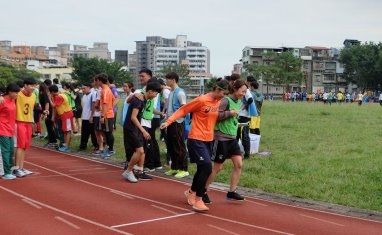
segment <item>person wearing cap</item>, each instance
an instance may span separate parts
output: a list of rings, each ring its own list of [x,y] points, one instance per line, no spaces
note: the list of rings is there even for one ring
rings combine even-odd
[[[32,135],[34,118],[33,115],[33,109],[35,105],[36,101],[36,97],[33,93],[37,81],[33,78],[29,77],[30,78],[25,78],[23,82],[24,86],[18,94],[16,101],[16,123],[15,140],[16,144],[15,159],[15,165],[13,169],[13,174],[19,177],[23,177],[34,173],[24,168],[25,151],[30,147]]]

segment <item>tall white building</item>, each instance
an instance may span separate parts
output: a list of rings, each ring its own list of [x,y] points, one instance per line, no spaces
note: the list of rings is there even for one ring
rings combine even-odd
[[[205,80],[210,79],[210,53],[208,48],[204,46],[188,46],[187,37],[184,35],[179,35],[176,39],[176,47],[172,47],[158,46],[154,48],[154,73],[161,71],[163,67],[167,64],[186,64],[188,67],[190,72],[189,74],[191,82],[188,92],[189,96],[194,97],[199,95],[205,93],[204,86]]]

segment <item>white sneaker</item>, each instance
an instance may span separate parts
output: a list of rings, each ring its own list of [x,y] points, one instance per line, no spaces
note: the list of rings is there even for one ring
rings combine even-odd
[[[14,175],[21,178],[21,177],[25,177],[27,175],[20,169],[15,169],[13,172]]]
[[[33,172],[28,170],[24,168],[20,170],[23,171],[24,174],[27,175],[33,174]]]
[[[132,171],[130,172],[124,171],[122,174],[123,177],[127,180],[132,183],[134,183],[138,182],[138,181],[135,176],[133,172]]]

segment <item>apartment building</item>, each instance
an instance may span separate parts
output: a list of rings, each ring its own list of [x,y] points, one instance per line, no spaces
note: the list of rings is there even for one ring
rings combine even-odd
[[[125,66],[128,66],[129,58],[128,50],[115,50],[115,57],[114,61],[119,63]]]
[[[185,64],[189,67],[191,80],[191,85],[187,92],[192,96],[197,96],[204,92],[204,84],[205,80],[210,78],[210,52],[208,48],[203,46],[200,42],[187,41],[187,35],[178,35],[173,39],[165,38],[158,36],[150,36],[146,37],[146,41],[136,41],[136,72],[134,75],[136,84],[139,84],[138,75],[139,70],[143,68],[148,68],[152,70],[154,74],[159,72],[165,65],[170,63],[179,64]]]
[[[271,64],[274,62],[264,57],[264,53],[271,52],[280,53],[286,51],[291,51],[295,56],[299,57],[303,60],[303,64],[301,70],[304,76],[302,84],[289,84],[292,91],[304,91],[309,93],[313,92],[336,91],[340,90],[345,91],[347,85],[345,80],[341,76],[343,72],[343,66],[338,62],[339,50],[335,48],[331,48],[315,46],[307,46],[303,48],[283,47],[253,47],[247,46],[242,51],[242,62],[243,66],[247,64]],[[260,76],[259,81],[259,88],[263,93],[276,94],[281,94],[285,92],[285,85],[281,85],[270,83],[267,84]]]

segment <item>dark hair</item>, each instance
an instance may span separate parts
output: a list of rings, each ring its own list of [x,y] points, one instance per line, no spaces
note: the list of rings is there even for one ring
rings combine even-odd
[[[158,81],[161,85],[166,85],[166,84],[163,79],[159,78]]]
[[[253,87],[254,89],[258,89],[259,87],[259,85],[257,81],[253,81],[250,83],[251,87]]]
[[[215,85],[213,90],[219,89],[220,90],[227,90],[228,92],[229,88],[229,81],[226,80],[226,79],[222,79],[216,82],[216,85]]]
[[[58,78],[54,78],[53,81],[54,84],[59,84],[59,79]]]
[[[179,80],[179,77],[177,73],[173,72],[170,72],[166,74],[165,77],[167,79],[174,79],[176,82],[177,84]]]
[[[57,86],[56,85],[53,85],[49,86],[49,91],[55,93],[57,93],[59,91]]]
[[[134,88],[134,84],[131,82],[125,82],[132,91],[133,93],[135,89]]]
[[[113,77],[109,75],[108,78],[108,82],[111,84],[115,83],[114,82],[114,78]]]
[[[252,81],[256,82],[256,80],[253,76],[249,75],[251,76],[247,76],[247,82],[254,82]]]
[[[140,70],[139,73],[139,74],[143,73],[147,73],[151,78],[153,76],[153,72],[149,69],[148,68],[144,68]]]
[[[81,85],[83,86],[90,87],[91,89],[92,85],[88,82],[86,82]]]
[[[21,88],[25,87],[24,86],[24,81],[22,80],[20,80],[15,83]]]
[[[161,92],[161,84],[157,81],[150,81],[152,82],[148,82],[146,86],[146,91],[152,90],[150,91],[159,92],[157,93]]]
[[[19,92],[20,90],[20,88],[17,84],[13,83],[9,83],[6,88],[5,90],[5,94],[9,94],[11,92]]]
[[[35,85],[36,84],[36,80],[35,79],[31,77],[28,77],[24,79],[23,84],[26,85]]]
[[[52,81],[50,79],[46,79],[45,81],[44,79],[44,83],[48,86],[52,85]]]
[[[235,81],[241,78],[239,74],[235,73],[233,73],[230,77],[230,81],[233,82],[231,81]]]
[[[45,81],[41,83],[40,82],[39,89],[39,95],[43,94],[47,94],[48,86],[45,82]]]
[[[100,74],[95,75],[94,80],[98,80],[102,82],[103,84],[107,84],[108,80],[108,75],[104,73],[100,73]]]
[[[65,83],[64,86],[64,88],[66,88],[72,91],[74,90],[74,88],[72,83]]]
[[[245,81],[241,79],[238,79],[234,81],[230,84],[229,90],[231,94],[232,93],[240,88],[244,85],[247,86],[248,89],[248,86]]]

